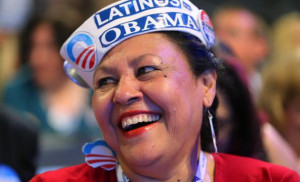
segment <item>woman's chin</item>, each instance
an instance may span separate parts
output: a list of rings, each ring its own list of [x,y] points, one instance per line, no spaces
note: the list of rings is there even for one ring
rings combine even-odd
[[[120,160],[122,160],[126,163],[128,167],[146,167],[150,166],[160,159],[161,156],[158,151],[144,150],[134,150],[136,151],[131,150],[130,152],[124,152],[122,156],[123,159]]]

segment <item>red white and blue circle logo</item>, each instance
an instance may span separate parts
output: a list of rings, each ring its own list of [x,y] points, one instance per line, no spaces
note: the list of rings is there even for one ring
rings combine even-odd
[[[205,11],[203,10],[201,10],[200,16],[202,32],[204,33],[207,45],[209,48],[213,46],[215,42],[215,35],[213,25],[209,17]]]
[[[93,70],[96,64],[96,57],[95,44],[92,38],[88,34],[84,33],[79,33],[71,38],[67,45],[67,53],[70,59],[80,68],[85,71],[89,71]]]
[[[100,167],[105,170],[108,171],[113,170],[116,166],[117,160],[116,160],[114,151],[112,150],[104,140],[97,140],[91,143],[86,143],[82,148],[82,150],[85,155],[85,160],[88,165],[94,168]]]

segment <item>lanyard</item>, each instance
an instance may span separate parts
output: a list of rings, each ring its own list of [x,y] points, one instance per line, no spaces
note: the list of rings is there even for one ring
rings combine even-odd
[[[206,167],[207,165],[207,160],[205,155],[203,151],[201,149],[200,154],[200,155],[197,166],[197,170],[195,176],[193,180],[193,182],[203,182],[204,180]],[[116,173],[117,177],[117,181],[120,182],[130,182],[130,181],[125,174],[124,174],[122,169],[120,165],[118,164],[117,163]]]
[[[207,159],[203,151],[201,149],[200,154],[200,156],[198,161],[198,165],[195,177],[194,178],[193,182],[203,182],[205,177],[205,173],[207,164]]]

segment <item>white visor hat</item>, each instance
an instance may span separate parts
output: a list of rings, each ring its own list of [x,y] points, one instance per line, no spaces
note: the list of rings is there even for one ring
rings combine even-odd
[[[196,37],[208,48],[212,47],[215,42],[215,36],[212,24],[209,17],[204,10],[200,10],[188,0],[121,0],[110,5],[100,10],[94,14],[81,25],[67,40],[63,45],[60,51],[61,55],[65,60],[64,65],[64,69],[66,73],[74,82],[83,87],[93,88],[93,80],[94,72],[97,66],[102,60],[105,54],[115,46],[127,39],[134,36],[152,32],[163,31],[176,31],[188,33]]]

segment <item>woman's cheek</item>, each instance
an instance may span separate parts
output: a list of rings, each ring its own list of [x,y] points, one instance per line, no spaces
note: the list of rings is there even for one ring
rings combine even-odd
[[[92,105],[94,112],[95,116],[97,120],[98,125],[99,125],[102,132],[103,133],[105,133],[109,126],[109,115],[111,112],[111,105],[105,97],[102,97],[104,96],[100,94],[95,92],[92,99]]]
[[[117,137],[116,130],[112,125],[110,122],[110,120],[105,117],[104,114],[99,114],[96,118],[101,131],[102,135],[109,146],[115,150],[116,150],[117,144]]]

